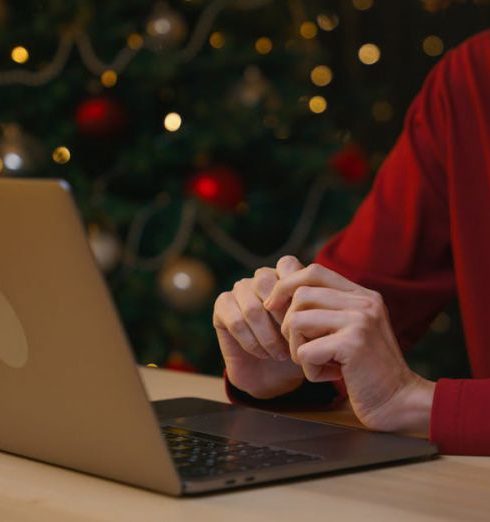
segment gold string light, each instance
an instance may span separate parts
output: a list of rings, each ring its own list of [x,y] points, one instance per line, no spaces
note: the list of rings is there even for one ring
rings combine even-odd
[[[318,26],[324,31],[330,32],[334,30],[339,24],[339,19],[337,15],[333,14],[319,14],[316,19]]]
[[[225,43],[225,38],[222,32],[216,31],[211,34],[209,38],[209,43],[212,47],[216,49],[220,49],[224,47]]]
[[[108,69],[101,74],[100,80],[102,85],[109,88],[115,86],[118,80],[118,76],[116,72],[112,69]]]
[[[256,40],[255,44],[255,48],[258,53],[264,55],[270,53],[272,49],[273,45],[271,39],[267,37],[261,37]]]
[[[444,43],[441,38],[435,35],[429,35],[423,40],[422,45],[423,50],[426,55],[433,57],[440,56],[444,51]]]
[[[11,57],[13,61],[19,64],[23,64],[27,62],[29,58],[29,53],[27,49],[25,47],[21,46],[17,46],[12,49],[11,53]]]
[[[316,114],[319,114],[325,112],[327,108],[327,103],[326,99],[322,96],[313,96],[309,101],[308,103],[310,111]]]
[[[299,31],[301,36],[305,39],[312,39],[316,37],[318,32],[318,28],[317,28],[316,24],[310,21],[306,21],[301,24]]]
[[[366,43],[359,48],[358,55],[359,59],[363,64],[368,65],[372,65],[376,63],[380,60],[381,54],[380,50],[378,46],[372,43]]]
[[[374,4],[374,0],[352,0],[353,5],[355,9],[362,11],[364,11],[368,10],[372,8]]]
[[[166,115],[164,119],[164,127],[167,131],[171,132],[175,132],[180,129],[180,128],[182,124],[182,120],[181,116],[177,113],[175,112],[171,112]]]
[[[372,109],[372,115],[375,121],[380,122],[386,122],[390,121],[393,117],[394,112],[393,107],[389,101],[383,100],[379,100],[374,103]]]
[[[70,161],[71,155],[70,151],[67,147],[63,146],[59,146],[61,147],[58,147],[53,150],[52,157],[53,161],[59,164],[64,164]]]
[[[130,49],[134,50],[138,50],[143,46],[144,42],[143,37],[138,33],[132,33],[128,36],[127,41],[127,45]]]
[[[321,87],[330,84],[333,78],[333,74],[331,69],[327,66],[323,65],[318,65],[312,69],[310,74],[310,78],[313,84]]]

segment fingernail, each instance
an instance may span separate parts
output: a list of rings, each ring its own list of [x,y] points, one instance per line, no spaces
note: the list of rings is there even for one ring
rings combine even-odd
[[[270,303],[271,305],[271,300],[269,296],[263,303],[264,307],[267,309],[269,309]]]

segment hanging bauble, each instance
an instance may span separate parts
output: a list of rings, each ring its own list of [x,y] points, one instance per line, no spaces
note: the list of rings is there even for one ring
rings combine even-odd
[[[40,142],[32,136],[22,131],[20,127],[16,124],[5,124],[0,127],[0,173],[6,175],[24,175],[34,170],[44,158],[44,151]]]
[[[147,45],[154,50],[157,51],[178,46],[186,37],[188,30],[186,21],[182,15],[172,8],[165,2],[160,1],[155,3],[153,11],[146,23],[146,29],[148,34]]]
[[[225,166],[217,166],[198,171],[190,180],[188,190],[190,194],[207,203],[222,210],[235,210],[244,198],[244,188],[242,178],[232,169]]]
[[[124,132],[127,124],[127,112],[124,106],[118,101],[112,98],[101,96],[90,98],[84,101],[77,107],[75,118],[78,130],[82,134],[88,137],[95,138],[111,138]]]
[[[173,370],[186,372],[191,373],[195,373],[198,371],[196,367],[187,361],[184,355],[177,351],[172,351],[169,355],[164,365],[164,368]]]
[[[232,92],[231,97],[232,103],[237,102],[246,107],[254,107],[260,103],[267,95],[270,91],[270,84],[264,76],[259,68],[255,66],[250,66],[245,69],[242,80],[237,84]]]
[[[354,143],[349,143],[342,149],[331,157],[329,159],[329,164],[347,183],[359,183],[365,180],[370,171],[369,159],[363,149],[358,145]]]
[[[117,236],[105,229],[100,228],[98,225],[93,224],[89,226],[88,235],[89,244],[98,265],[103,272],[107,273],[112,271],[118,264],[122,256],[122,252],[123,250],[121,242]]]
[[[165,264],[158,275],[158,282],[159,288],[164,298],[173,308],[183,311],[190,311],[197,310],[210,302],[215,286],[215,280],[214,276],[208,267],[201,260],[186,257],[182,257]]]

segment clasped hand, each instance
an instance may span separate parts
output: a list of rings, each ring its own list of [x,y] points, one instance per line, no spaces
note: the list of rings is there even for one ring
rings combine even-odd
[[[215,304],[214,323],[230,381],[239,388],[258,398],[271,398],[294,390],[306,379],[313,382],[338,380],[343,378],[353,410],[361,422],[370,428],[385,431],[411,430],[427,433],[434,385],[411,371],[404,359],[391,327],[388,312],[379,293],[365,288],[318,264],[303,267],[297,259],[287,255],[278,262],[276,269],[262,268],[256,271],[254,277],[237,282],[232,291],[221,294]]]

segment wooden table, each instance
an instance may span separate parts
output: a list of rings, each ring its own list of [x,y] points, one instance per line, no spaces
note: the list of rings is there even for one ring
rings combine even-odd
[[[288,484],[276,485],[197,498],[176,499],[9,455],[0,453],[0,522],[80,522],[85,521],[137,522],[212,521],[249,522],[370,521],[376,522],[433,521],[490,521],[490,458],[470,457],[445,457],[432,461],[313,479]],[[184,396],[195,396],[226,401],[221,379],[160,370],[141,369],[151,400]],[[341,411],[324,414],[324,418],[329,421],[351,423],[353,419],[347,408]]]

